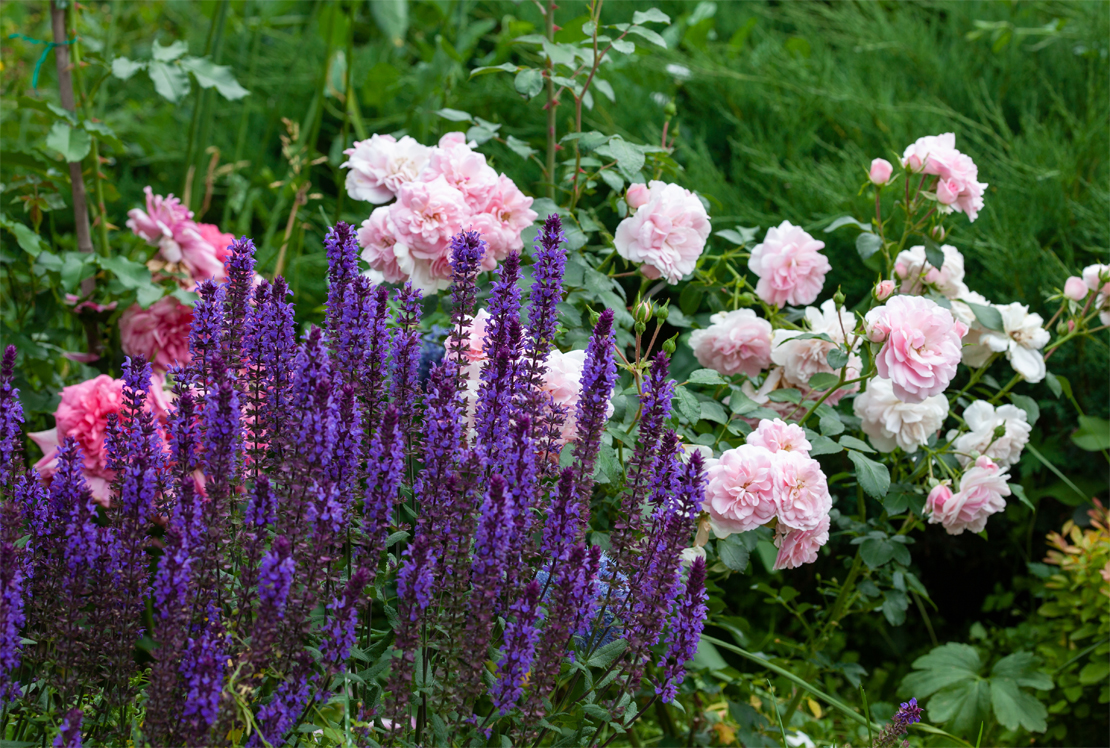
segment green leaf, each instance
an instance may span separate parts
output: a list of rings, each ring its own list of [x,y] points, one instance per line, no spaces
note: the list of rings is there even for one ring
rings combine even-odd
[[[646,11],[635,11],[632,20],[632,24],[641,24],[651,22],[657,22],[666,24],[670,24],[670,17],[656,8],[652,8]]]
[[[844,432],[845,426],[837,413],[833,410],[832,414],[820,414],[819,419],[819,428],[823,436],[829,437],[838,435]],[[842,450],[838,448],[832,452],[838,452]]]
[[[608,81],[595,77],[592,84],[599,92],[612,102],[615,102],[615,92],[612,86]]]
[[[842,437],[839,441],[843,447],[857,450],[868,453],[874,453],[875,451],[866,443],[856,438],[848,435]]]
[[[1027,396],[1016,394],[1010,394],[1010,400],[1019,408],[1027,413],[1028,422],[1030,426],[1034,425],[1039,418],[1040,412],[1038,403],[1032,398]]]
[[[397,47],[403,46],[405,37],[409,26],[408,0],[371,0],[369,3],[372,16],[380,31]]]
[[[820,436],[809,440],[811,444],[810,456],[813,457],[821,455],[839,453],[844,449],[833,440],[825,436]]]
[[[995,307],[991,306],[982,305],[970,302],[965,302],[973,312],[978,322],[985,328],[993,331],[1004,332],[1004,324],[1000,313]]]
[[[585,664],[590,667],[603,669],[609,667],[627,648],[628,643],[626,639],[620,639],[601,646]]]
[[[768,399],[774,402],[790,402],[796,404],[800,404],[801,400],[801,394],[799,390],[795,388],[787,388],[774,390],[768,394]]]
[[[688,383],[700,384],[723,385],[727,383],[718,372],[711,369],[704,368],[693,371],[688,378]]]
[[[164,294],[164,290],[161,286],[151,283],[141,286],[137,289],[136,300],[140,307],[146,309],[159,300]]]
[[[86,121],[81,125],[86,131],[96,136],[101,142],[109,144],[118,151],[124,150],[123,143],[119,139],[115,132],[107,125],[101,122]]]
[[[713,233],[718,236],[738,246],[744,246],[753,240],[758,232],[758,228],[737,227],[734,229],[724,229]]]
[[[29,227],[19,222],[10,220],[5,217],[0,219],[0,226],[13,233],[20,248],[36,259],[46,248],[41,238]]]
[[[119,57],[112,60],[111,67],[112,75],[117,78],[123,80],[127,80],[140,70],[146,69],[147,62],[133,61],[125,57]]]
[[[848,362],[850,355],[841,348],[837,347],[829,350],[827,356],[828,365],[835,370],[841,370]]]
[[[1047,728],[1046,721],[1047,711],[1043,704],[1031,694],[1021,691],[1015,682],[1006,678],[992,678],[990,682],[991,700],[995,716],[999,723],[1010,730],[1016,730],[1020,726],[1032,732],[1044,732]]]
[[[729,423],[729,418],[726,414],[723,407],[717,401],[708,400],[700,402],[701,419],[723,424]]]
[[[1083,667],[1078,676],[1080,684],[1085,685],[1089,685],[1105,681],[1110,672],[1110,663],[1104,659],[1099,661],[1092,661]]]
[[[472,70],[470,76],[471,78],[497,72],[517,72],[521,68],[513,63],[506,62],[495,66],[485,66],[476,68]]]
[[[690,663],[691,669],[700,670],[720,671],[728,668],[728,665],[714,645],[702,637],[698,643],[697,650],[694,657]]]
[[[856,467],[856,477],[864,492],[877,499],[883,499],[890,487],[890,475],[887,466],[870,459],[860,452],[849,450],[847,455]]]
[[[815,391],[825,391],[837,385],[840,380],[838,375],[826,372],[818,372],[812,376],[807,385]]]
[[[1040,658],[1029,652],[1017,652],[1004,657],[993,666],[991,672],[991,678],[1007,678],[1019,685],[1041,690],[1050,690],[1053,686],[1053,682],[1051,677],[1039,669],[1041,662]]]
[[[932,240],[927,238],[925,244],[925,250],[926,258],[929,264],[939,271],[943,268],[944,260],[944,254],[940,247]]]
[[[506,145],[515,153],[523,159],[528,159],[538,151],[531,147],[528,143],[509,134],[506,139]]]
[[[679,416],[691,425],[695,424],[700,420],[701,412],[700,404],[696,397],[682,386],[677,386],[674,391],[674,398]]]
[[[611,43],[612,49],[623,54],[633,54],[635,51],[635,44],[629,40],[623,39],[614,39]]]
[[[171,65],[155,60],[148,65],[148,74],[158,94],[169,101],[176,103],[189,92],[190,86],[187,73],[178,66]]]
[[[1110,449],[1110,421],[1092,416],[1079,416],[1079,429],[1071,435],[1071,441],[1085,451],[1098,451]]]
[[[965,671],[967,677],[978,674],[982,666],[978,650],[974,647],[966,644],[956,643],[946,643],[917,658],[912,664],[913,668],[923,670],[934,670],[939,672],[956,671]],[[912,689],[903,681],[902,692],[911,695],[919,691],[926,696],[950,683],[954,683],[957,679],[949,679],[945,684],[930,688],[917,683]]]
[[[718,540],[716,548],[718,556],[727,568],[733,572],[744,573],[749,563],[751,549],[742,541],[739,535],[734,534],[722,539]]]
[[[188,52],[188,46],[184,41],[178,40],[167,46],[162,46],[158,41],[154,41],[152,48],[152,60],[160,62],[172,62]]]
[[[937,694],[929,701],[928,712],[931,720],[945,723],[949,730],[959,734],[972,734],[978,731],[980,724],[986,721],[990,713],[991,693],[991,685],[987,680],[977,679],[962,682]]]
[[[894,544],[887,539],[881,538],[868,538],[861,544],[860,553],[861,557],[868,566],[873,569],[877,568],[888,562],[894,556]]]
[[[151,281],[150,271],[145,265],[132,261],[121,256],[97,257],[101,267],[113,273],[127,289],[136,289],[150,285]]]
[[[779,344],[780,345],[789,341],[799,341],[803,340],[816,339],[831,343],[836,343],[825,333],[803,333],[798,335],[783,339]]]
[[[222,97],[230,101],[235,101],[247,96],[250,92],[239,84],[233,75],[231,67],[218,65],[207,59],[203,58],[188,57],[181,61],[181,67],[191,72],[196,79],[199,86],[204,89],[215,87]]]
[[[538,95],[543,88],[543,76],[540,70],[533,68],[526,68],[517,73],[514,79],[514,86],[517,92],[526,99],[530,99]]]
[[[1017,497],[1021,503],[1028,507],[1031,510],[1035,511],[1035,508],[1031,501],[1027,496],[1023,486],[1017,483],[1011,483],[1009,486],[1013,495]]]
[[[436,111],[435,114],[450,121],[463,122],[469,122],[473,119],[471,115],[463,111],[447,108],[443,108]]]
[[[1053,395],[1057,398],[1061,396],[1063,389],[1059,378],[1051,372],[1047,372],[1046,375],[1045,381]]]
[[[613,158],[617,161],[617,165],[624,176],[630,180],[636,176],[645,163],[645,155],[641,149],[617,136],[613,136],[606,147]]]
[[[651,43],[663,48],[667,48],[667,43],[664,38],[654,31],[646,28],[634,25],[627,29],[628,33],[634,34],[639,36]]]
[[[63,122],[55,122],[46,137],[46,145],[63,156],[67,162],[79,162],[89,153],[91,146],[91,139],[89,133],[82,129],[74,128]]]
[[[877,253],[882,248],[882,241],[876,234],[863,232],[859,234],[856,239],[855,246],[861,259],[865,261]]]
[[[870,233],[872,229],[870,225],[864,224],[851,216],[843,216],[834,220],[829,226],[824,229],[824,233],[829,233],[846,225],[851,225],[856,227],[862,231]]]

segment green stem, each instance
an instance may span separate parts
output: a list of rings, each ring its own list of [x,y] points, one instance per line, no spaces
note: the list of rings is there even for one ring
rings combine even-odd
[[[545,79],[547,102],[547,129],[546,160],[547,196],[550,200],[555,200],[555,179],[556,131],[556,111],[555,86],[551,76],[555,73],[552,61],[548,59],[546,64],[547,72]],[[548,2],[545,17],[545,34],[549,42],[554,43],[555,25],[554,12],[556,7],[554,2]]]

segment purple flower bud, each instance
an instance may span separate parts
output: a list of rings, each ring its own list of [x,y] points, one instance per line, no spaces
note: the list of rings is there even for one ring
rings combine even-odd
[[[52,744],[54,748],[82,748],[82,742],[81,731],[83,714],[80,709],[74,708],[67,713],[59,727],[59,732]]]
[[[496,682],[490,694],[494,706],[503,715],[509,712],[522,696],[524,679],[532,668],[539,631],[538,625],[544,615],[539,606],[540,584],[533,579],[525,588],[523,594],[513,602],[510,608],[510,614],[515,617],[507,625],[504,637],[505,643],[497,668]]]
[[[560,245],[566,241],[558,214],[552,214],[545,220],[540,236],[540,244],[535,246],[533,276],[528,317],[527,343],[523,358],[527,362],[524,378],[537,388],[541,386],[546,367],[544,362],[553,342],[558,323],[557,305],[562,301],[562,283],[565,267],[565,252]]]
[[[697,557],[691,565],[686,583],[680,592],[678,605],[671,618],[666,654],[657,662],[657,667],[663,668],[663,674],[655,689],[664,703],[670,703],[676,698],[678,688],[685,676],[685,663],[695,656],[708,611],[706,603],[708,596],[705,589],[706,566],[704,557]]]
[[[270,548],[263,557],[260,566],[258,587],[261,606],[261,617],[283,617],[289,593],[292,586],[295,562],[291,555],[291,544],[286,538],[279,536],[273,542]]]

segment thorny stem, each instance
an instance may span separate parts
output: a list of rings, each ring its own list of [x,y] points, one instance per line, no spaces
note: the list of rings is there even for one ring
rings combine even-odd
[[[547,100],[546,108],[547,118],[547,139],[546,158],[547,196],[550,200],[555,200],[555,185],[556,177],[555,173],[556,135],[556,112],[557,102],[555,94],[555,85],[552,79],[554,72],[554,65],[552,60],[547,58],[545,81]],[[554,44],[555,24],[554,13],[557,7],[554,2],[550,2],[547,7],[545,15],[545,35],[550,43]]]

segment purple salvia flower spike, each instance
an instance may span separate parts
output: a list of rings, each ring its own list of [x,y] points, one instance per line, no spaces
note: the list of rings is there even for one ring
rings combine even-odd
[[[400,409],[402,427],[407,434],[415,434],[416,416],[420,399],[420,370],[422,347],[421,334],[419,328],[423,300],[421,291],[406,283],[399,292],[398,299],[400,306],[396,316],[397,327],[394,333],[390,357],[392,364],[389,399]],[[410,445],[410,452],[417,445]]]
[[[558,214],[552,214],[545,220],[540,236],[540,244],[535,246],[533,274],[528,317],[527,341],[523,357],[526,363],[524,377],[535,389],[541,387],[546,367],[545,360],[552,347],[558,323],[557,305],[561,302],[563,293],[562,285],[566,255],[561,246],[566,240]]]
[[[398,614],[394,645],[399,655],[393,660],[386,690],[390,692],[389,711],[394,723],[408,723],[408,708],[416,649],[419,642],[420,622],[432,596],[435,562],[427,536],[418,534],[413,543],[405,550],[400,571],[397,576]]]
[[[451,319],[452,331],[445,346],[456,361],[465,361],[464,352],[467,344],[464,338],[464,332],[475,315],[477,295],[476,278],[481,269],[482,260],[487,250],[487,245],[477,231],[461,231],[452,238],[450,246],[450,262],[452,269],[452,281],[451,292],[452,296]],[[455,375],[460,378],[458,387],[462,387],[461,372]]]
[[[231,255],[225,263],[225,267],[228,280],[225,303],[225,328],[223,354],[224,361],[237,370],[242,367],[242,343],[249,313],[248,309],[255,278],[255,247],[252,240],[244,236],[232,242],[229,248]]]
[[[583,522],[588,525],[589,515],[589,503],[594,471],[601,444],[601,438],[608,420],[608,410],[613,388],[617,380],[617,371],[613,355],[613,326],[614,314],[611,309],[605,309],[600,315],[587,348],[580,385],[581,395],[576,407],[577,441],[575,445],[576,487],[584,501]]]
[[[340,221],[329,230],[325,238],[326,255],[328,262],[328,270],[329,290],[327,304],[326,325],[330,340],[336,341],[340,338],[339,330],[341,318],[341,310],[349,284],[358,274],[357,264],[358,252],[355,230],[350,224]]]
[[[21,631],[25,622],[23,581],[24,575],[19,549],[10,541],[3,539],[0,543],[0,706],[16,700],[22,693],[14,679],[15,673],[19,670],[22,658],[22,642]],[[8,509],[9,503],[3,508]]]
[[[83,714],[80,709],[75,708],[67,712],[59,727],[59,732],[52,744],[53,748],[82,748],[82,740],[81,733]]]
[[[497,666],[495,685],[490,693],[494,708],[498,709],[501,715],[507,714],[519,700],[523,692],[524,679],[532,668],[539,635],[539,624],[544,614],[539,605],[540,587],[538,581],[532,580],[510,607],[510,613],[513,618],[506,626],[502,656]]]
[[[231,495],[233,485],[238,478],[242,449],[241,416],[235,373],[218,357],[213,357],[212,364],[214,376],[206,400],[203,417],[203,461],[207,482],[206,487],[212,499],[221,503],[227,501]]]
[[[14,387],[14,365],[17,353],[15,346],[9,345],[5,349],[0,367],[0,495],[7,496],[16,479],[22,472],[22,442],[21,425],[24,420],[22,407],[18,395],[19,390]]]
[[[327,608],[329,615],[322,634],[320,650],[324,660],[329,665],[329,672],[335,673],[347,658],[356,639],[356,627],[358,615],[358,604],[362,600],[364,591],[370,579],[370,571],[365,568],[360,568],[351,576],[341,596],[334,598]]]
[[[226,285],[217,285],[213,280],[206,280],[197,284],[196,291],[199,297],[193,308],[193,317],[190,327],[190,351],[191,357],[189,369],[194,375],[195,382],[204,391],[208,385],[211,372],[209,361],[220,350],[222,332],[225,325]]]
[[[381,426],[373,437],[367,459],[366,491],[364,505],[367,562],[370,570],[370,584],[376,575],[380,556],[385,547],[398,490],[403,477],[404,463],[404,444],[397,410],[391,405],[385,412]]]
[[[491,293],[488,306],[490,317],[483,348],[489,360],[480,372],[480,383],[475,419],[475,427],[485,462],[497,472],[504,472],[502,461],[509,448],[508,431],[514,415],[513,398],[519,355],[520,321],[520,291],[518,285],[520,273],[520,258],[516,252],[509,254],[499,268]]]
[[[671,703],[676,697],[678,688],[685,678],[685,663],[695,656],[708,611],[707,602],[708,596],[705,588],[706,568],[704,557],[698,557],[692,562],[685,585],[680,589],[678,606],[671,618],[670,629],[667,639],[667,650],[656,666],[663,669],[663,674],[655,690],[664,703]]]
[[[225,637],[219,622],[218,613],[210,607],[207,616],[207,624],[198,639],[191,640],[186,648],[181,666],[184,683],[184,694],[181,714],[185,727],[185,744],[201,746],[210,744],[207,738],[218,714],[219,701],[223,686],[225,664],[227,660],[225,652]]]

